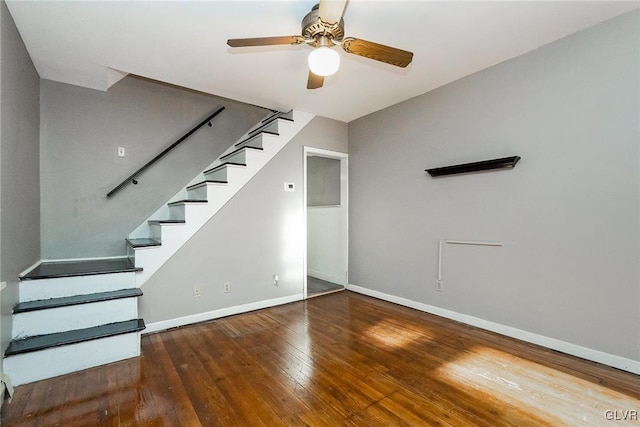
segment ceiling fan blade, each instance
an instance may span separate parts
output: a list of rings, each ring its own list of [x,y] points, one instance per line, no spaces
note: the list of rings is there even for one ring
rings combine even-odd
[[[307,85],[307,89],[315,89],[319,88],[323,86],[324,78],[325,77],[317,75],[310,71],[309,72]]]
[[[320,0],[319,7],[319,16],[322,21],[328,24],[334,24],[339,23],[343,15],[346,6],[347,0]]]
[[[413,56],[412,52],[407,51],[391,47],[368,41],[349,37],[344,39],[342,42],[342,47],[346,52],[383,62],[403,68],[407,66],[411,63]]]
[[[248,47],[257,46],[280,45],[294,45],[304,43],[305,41],[304,37],[300,36],[277,36],[273,37],[246,38],[236,39],[228,39],[227,44],[231,47]]]

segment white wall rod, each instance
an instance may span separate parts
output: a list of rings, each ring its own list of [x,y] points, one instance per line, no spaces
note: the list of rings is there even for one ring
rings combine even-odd
[[[491,246],[503,246],[503,242],[491,242],[473,241],[451,240],[446,240],[447,245],[448,244],[470,245]]]
[[[439,242],[438,265],[438,271],[437,280],[440,282],[442,279],[442,256],[443,242],[441,239]]]

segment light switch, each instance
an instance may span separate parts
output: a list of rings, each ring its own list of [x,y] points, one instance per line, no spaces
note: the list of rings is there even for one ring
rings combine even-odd
[[[125,148],[123,147],[118,147],[118,149],[117,153],[118,157],[125,157]]]

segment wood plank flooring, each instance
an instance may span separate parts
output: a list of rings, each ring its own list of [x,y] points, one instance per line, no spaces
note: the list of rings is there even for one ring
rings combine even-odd
[[[333,292],[344,290],[345,288],[344,286],[316,278],[311,276],[307,276],[307,297],[312,297],[322,295]]]
[[[392,425],[491,426],[601,426],[640,425],[640,377],[390,303],[346,291],[142,337],[142,357],[18,387],[13,402],[4,404],[2,419],[3,426],[291,426],[388,426]]]

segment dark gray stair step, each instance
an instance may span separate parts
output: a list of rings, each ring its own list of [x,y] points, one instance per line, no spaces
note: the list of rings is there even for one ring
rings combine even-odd
[[[201,182],[200,182],[187,187],[187,190],[191,190],[201,186],[207,183],[227,184],[228,184],[228,181],[224,180],[206,180]]]
[[[257,135],[261,133],[276,133],[275,131],[271,130],[264,130],[278,120],[277,119],[277,117],[274,118],[262,124],[248,133],[248,136],[251,137]]]
[[[126,258],[118,258],[116,259],[107,259],[57,262],[44,262],[25,275],[21,277],[21,280],[31,280],[57,278],[80,276],[142,271],[142,268],[136,267],[130,259]]]
[[[243,150],[250,149],[261,151],[264,149],[260,147],[247,146],[243,146],[224,156],[219,159],[221,160],[225,160],[223,159],[231,157],[234,155]]]
[[[273,121],[276,119],[280,119],[292,122],[295,122],[292,118],[284,116],[284,114],[288,114],[289,113],[278,112],[262,120],[261,124],[268,124],[268,123]]]
[[[172,224],[184,224],[187,222],[184,220],[172,219],[168,219],[166,220],[150,220],[149,219],[148,224],[153,225]]]
[[[278,116],[283,113],[279,112],[281,111],[272,111],[272,113],[260,122],[263,123],[265,123],[272,120],[273,118]]]
[[[69,331],[47,334],[28,337],[11,341],[8,348],[5,352],[5,356],[17,355],[35,351],[48,349],[103,338],[135,332],[145,329],[145,325],[143,319],[133,319],[130,320],[81,329]]]
[[[169,203],[168,202],[168,206],[178,206],[186,204],[192,204],[196,203],[203,204],[208,203],[208,200],[200,199],[184,199],[182,200]]]
[[[289,110],[288,112],[284,112],[280,111],[275,114],[278,118],[289,121],[294,122],[294,121],[293,117],[287,117],[290,115],[292,116],[293,110]],[[270,119],[269,117],[265,119],[264,118],[263,123],[269,120]]]
[[[249,132],[247,136],[252,137],[260,133],[268,133],[277,134],[277,132],[273,131],[267,131],[263,130],[265,129],[271,125],[279,119],[290,121],[294,121],[293,120],[285,117],[281,117],[280,115],[276,116],[275,116],[268,120],[263,122],[261,125],[254,129]]]
[[[262,123],[265,123],[274,119],[275,118],[279,118],[293,122],[293,118],[286,116],[292,113],[292,110],[291,110],[287,112],[277,111],[273,111],[272,109],[272,114],[271,114],[264,119],[263,118]]]
[[[214,172],[230,165],[235,166],[239,166],[246,167],[246,163],[232,162],[225,162],[208,170],[203,173],[206,174]]]
[[[132,248],[136,248],[151,247],[161,246],[161,242],[155,239],[147,238],[134,238],[130,239],[126,239],[126,241]]]
[[[249,137],[243,140],[242,141],[235,144],[236,147],[239,147],[244,144],[254,139],[256,139],[261,135],[258,135],[260,134]],[[247,144],[246,146],[248,146]]]
[[[235,144],[235,146],[239,146],[249,141],[254,138],[255,138],[261,134],[267,134],[272,135],[279,136],[279,133],[275,132],[267,131],[261,131],[261,132],[251,135],[245,139]]]
[[[131,288],[84,295],[80,295],[39,300],[24,302],[18,304],[14,306],[13,313],[15,314],[47,309],[90,303],[127,298],[138,297],[143,295],[141,288]]]

